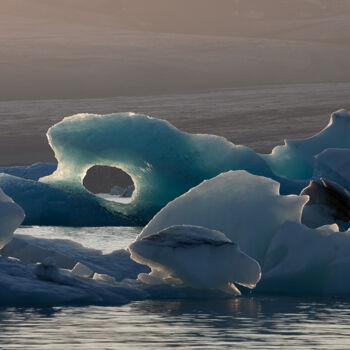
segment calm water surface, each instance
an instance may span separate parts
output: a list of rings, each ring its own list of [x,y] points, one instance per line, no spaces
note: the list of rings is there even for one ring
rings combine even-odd
[[[161,348],[234,349],[350,349],[350,300],[324,299],[306,299],[271,297],[249,298],[245,297],[230,300],[174,301],[150,301],[136,302],[120,307],[100,307],[37,309],[0,309],[0,348],[7,349],[150,349]]]
[[[153,349],[157,348],[214,349],[328,349],[350,349],[350,299],[334,298],[292,298],[271,296],[243,297],[227,300],[168,300],[135,302],[121,307],[61,307],[45,309],[11,308],[0,309],[0,349],[61,349],[67,350],[74,349]],[[21,234],[28,234],[42,238],[61,238],[74,240],[92,248],[100,249],[105,253],[125,247],[134,239],[141,229],[132,227],[83,228],[41,227],[25,227],[16,231]]]

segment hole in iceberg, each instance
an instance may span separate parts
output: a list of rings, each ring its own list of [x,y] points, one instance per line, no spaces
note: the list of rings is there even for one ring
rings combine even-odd
[[[96,165],[89,168],[83,180],[83,184],[86,189],[97,196],[103,198],[107,200],[112,201],[123,203],[130,203],[134,189],[134,184],[131,177],[125,172],[119,168],[107,166]]]

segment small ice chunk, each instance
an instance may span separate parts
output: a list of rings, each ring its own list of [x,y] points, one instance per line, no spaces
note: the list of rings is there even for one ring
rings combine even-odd
[[[86,278],[91,278],[95,272],[90,269],[90,268],[83,264],[79,262],[78,262],[71,271],[72,274],[79,277]]]
[[[237,283],[249,288],[254,288],[260,279],[260,268],[259,263],[242,252],[237,245],[227,238],[223,233],[203,227],[184,225],[169,227],[157,233],[143,238],[129,245],[129,249],[132,259],[139,263],[148,265],[152,270],[149,276],[142,274],[139,279],[147,283],[162,283],[176,284],[180,282],[185,286],[200,289],[213,289],[225,291],[230,290],[232,294],[237,294],[237,290],[233,283]]]
[[[111,284],[115,284],[116,283],[116,279],[114,277],[107,274],[100,274],[95,272],[92,279],[104,282]]]

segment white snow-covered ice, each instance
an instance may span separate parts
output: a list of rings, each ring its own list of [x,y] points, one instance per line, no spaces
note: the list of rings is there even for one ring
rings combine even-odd
[[[308,198],[307,196],[299,196],[293,195],[283,196],[279,194],[279,183],[266,177],[256,176],[244,171],[229,171],[209,180],[205,181],[171,202],[158,213],[148,224],[139,235],[138,239],[154,234],[170,226],[177,225],[190,225],[203,226],[223,233],[234,242],[247,254],[260,262],[263,258],[270,242],[279,226],[286,221],[300,222],[302,209]]]

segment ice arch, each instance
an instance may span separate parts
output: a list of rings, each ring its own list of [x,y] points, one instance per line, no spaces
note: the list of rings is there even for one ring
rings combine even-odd
[[[222,137],[211,135],[188,134],[179,130],[166,121],[132,113],[119,113],[106,115],[80,114],[65,118],[60,122],[50,128],[47,134],[50,145],[54,151],[58,164],[57,170],[51,175],[43,178],[40,181],[65,190],[78,193],[88,192],[83,185],[83,180],[89,168],[97,165],[115,167],[120,168],[130,176],[135,186],[135,191],[132,203],[128,205],[114,205],[113,210],[120,213],[148,220],[167,203],[201,182],[229,170],[243,169],[255,174],[274,178],[274,175],[264,160],[248,147],[235,145]]]

